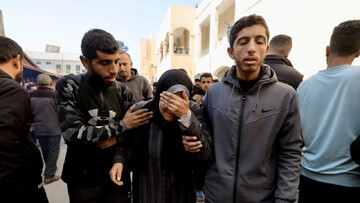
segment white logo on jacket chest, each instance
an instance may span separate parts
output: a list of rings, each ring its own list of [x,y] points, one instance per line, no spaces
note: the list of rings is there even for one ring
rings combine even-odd
[[[116,116],[116,112],[109,110],[109,117],[103,116],[99,116],[98,114],[99,110],[97,109],[93,109],[88,111],[89,113],[92,117],[88,122],[88,124],[96,126],[98,121],[101,121],[103,123],[113,123],[115,122],[114,117]]]

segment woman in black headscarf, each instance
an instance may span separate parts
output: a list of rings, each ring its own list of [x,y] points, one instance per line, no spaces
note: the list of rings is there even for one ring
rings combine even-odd
[[[146,124],[134,130],[128,137],[128,151],[130,155],[124,163],[133,167],[133,198],[134,202],[147,203],[182,203],[195,202],[195,192],[193,176],[193,166],[205,160],[210,156],[210,147],[207,139],[208,135],[204,120],[201,116],[199,107],[196,103],[189,101],[192,85],[191,81],[184,70],[174,69],[165,72],[158,81],[156,92],[152,101],[141,102],[137,104],[136,109],[141,109],[146,108],[153,112],[153,118]],[[191,150],[194,153],[185,150],[183,140],[184,135],[191,136],[195,139],[193,144],[199,147]]]

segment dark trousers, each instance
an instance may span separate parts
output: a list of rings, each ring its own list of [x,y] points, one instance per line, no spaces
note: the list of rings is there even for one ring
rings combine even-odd
[[[49,136],[44,136],[42,135],[37,137],[40,145],[44,160],[45,164],[44,177],[47,178],[51,178],[55,176],[55,174],[57,167],[57,162],[59,154],[60,144],[61,135]]]
[[[67,184],[70,203],[130,203],[130,184],[119,186],[111,182],[103,185],[101,185],[94,187],[81,187],[70,184]]]
[[[195,186],[196,191],[202,191],[205,183],[205,178],[207,171],[210,166],[211,165],[207,162],[197,162],[193,163],[193,171]]]
[[[34,130],[33,130],[30,132],[32,136],[35,143],[37,143],[37,136],[35,134]]]
[[[18,187],[20,188],[13,188],[1,189],[0,194],[0,202],[5,203],[23,203],[27,202],[42,203],[46,203],[50,202],[48,201],[44,187],[39,188],[36,186],[32,186],[30,187],[22,185]]]
[[[360,188],[348,187],[337,185],[330,184],[317,181],[314,180],[301,175],[300,179],[299,196],[299,203],[320,203],[324,202],[329,203],[356,203],[360,202]]]

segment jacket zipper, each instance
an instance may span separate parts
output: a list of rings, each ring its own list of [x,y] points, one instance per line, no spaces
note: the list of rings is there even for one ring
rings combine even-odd
[[[244,93],[242,99],[241,116],[240,114],[239,127],[238,140],[237,144],[236,157],[235,174],[234,185],[233,199],[233,203],[237,203],[236,202],[237,186],[238,178],[239,162],[240,156],[240,144],[242,132],[242,124],[244,113],[243,113],[245,105],[245,102],[247,98],[246,95],[247,97],[246,93]]]

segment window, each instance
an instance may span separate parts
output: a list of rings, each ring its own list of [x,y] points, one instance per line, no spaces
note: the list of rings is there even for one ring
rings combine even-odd
[[[36,64],[41,64],[41,61],[36,61]]]
[[[61,68],[61,64],[56,64],[56,71],[57,73],[61,73],[62,72]]]
[[[48,65],[52,65],[50,64],[52,63],[47,61],[46,64]]]
[[[80,65],[76,65],[76,73],[80,73]]]
[[[69,73],[70,73],[71,69],[71,65],[67,64],[66,67],[66,72]]]

